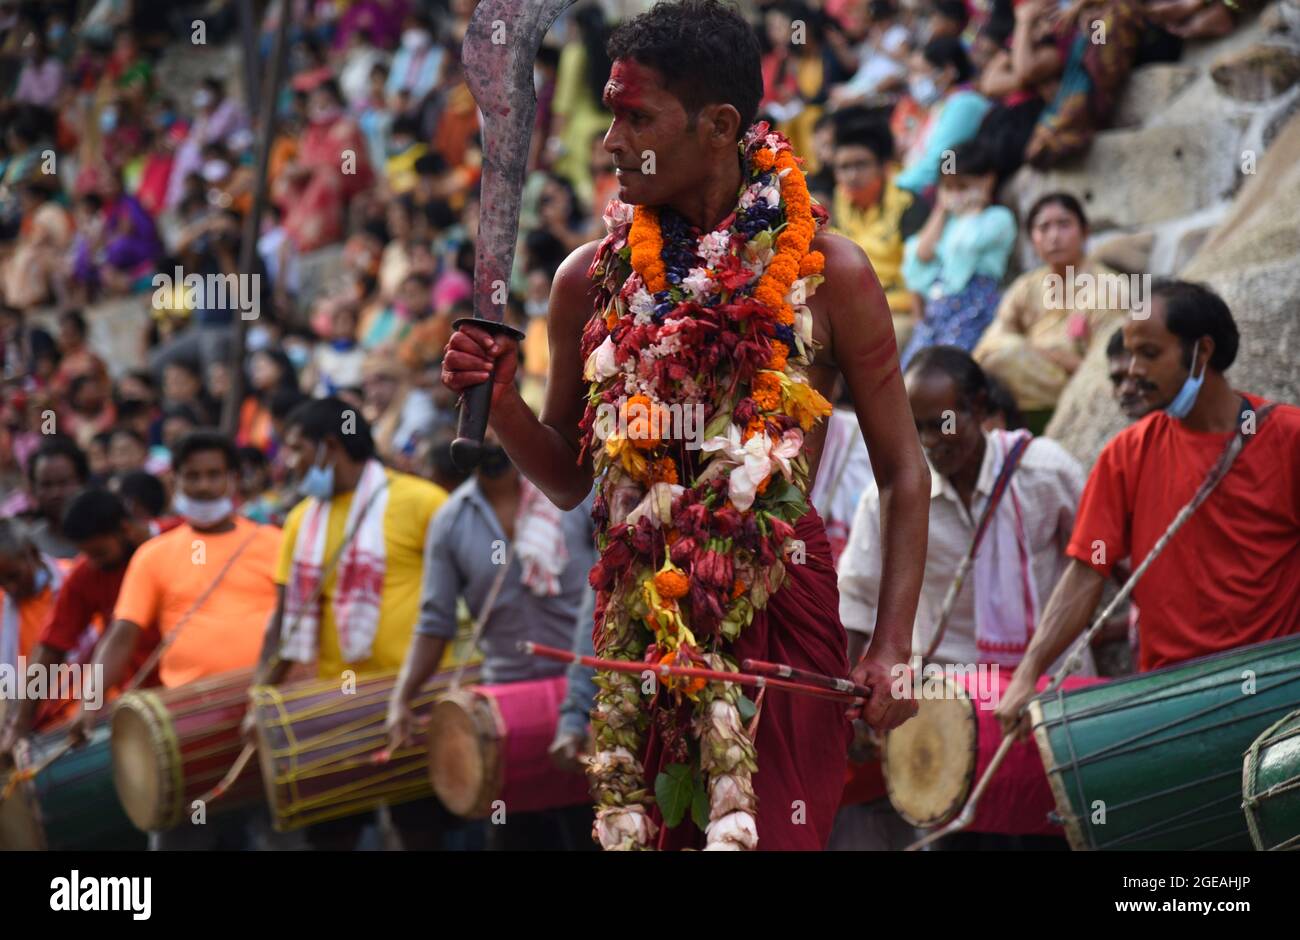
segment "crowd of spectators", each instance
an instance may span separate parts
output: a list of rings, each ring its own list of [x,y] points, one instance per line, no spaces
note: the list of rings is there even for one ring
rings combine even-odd
[[[269,147],[266,206],[256,228],[257,318],[247,323],[240,407],[227,409],[237,308],[155,282],[157,273],[237,274],[257,177],[257,123],[234,73],[214,71],[186,92],[164,79],[166,54],[195,41],[194,22],[205,23],[205,45],[234,47],[240,40],[234,3],[147,4],[136,0],[32,3],[0,0],[0,429],[0,513],[27,515],[42,530],[43,551],[71,551],[58,532],[60,505],[90,481],[125,492],[145,475],[169,487],[170,447],[189,430],[225,423],[242,449],[244,514],[279,523],[292,505],[281,445],[284,418],[306,397],[339,396],[365,413],[384,462],[452,487],[460,481],[448,453],[456,402],[439,381],[440,358],[455,319],[470,314],[482,159],[478,114],[458,54],[475,0],[279,0],[257,5],[263,82],[280,17],[291,12],[286,72]],[[1081,153],[1105,123],[1133,66],[1178,57],[1183,40],[1224,34],[1243,16],[1238,4],[1192,0],[827,0],[742,3],[762,44],[765,94],[760,115],[791,138],[834,228],[865,248],[885,289],[905,364],[925,346],[950,343],[970,351],[1009,392],[1007,404],[1040,429],[1095,338],[1109,339],[1120,311],[1043,304],[1046,278],[1108,271],[1088,258],[1086,212],[1073,194],[1050,193],[1021,220],[997,201],[1001,186],[1021,165],[1050,166]],[[538,106],[506,318],[528,334],[522,350],[526,399],[539,402],[547,367],[546,317],[552,277],[569,252],[603,233],[603,207],[618,188],[602,140],[610,118],[599,103],[611,64],[605,47],[613,10],[636,12],[649,4],[585,2],[566,10],[535,61]],[[135,296],[151,314],[134,364],[111,361],[95,318],[106,300]],[[1014,245],[1024,234],[1043,265],[1016,278]]]

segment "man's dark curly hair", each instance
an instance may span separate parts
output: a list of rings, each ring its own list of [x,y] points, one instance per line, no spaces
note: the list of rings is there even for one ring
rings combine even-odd
[[[755,31],[733,4],[712,0],[664,0],[645,13],[622,24],[612,33],[607,48],[611,59],[631,59],[657,70],[663,76],[665,87],[681,101],[692,126],[704,105],[730,103],[739,113],[741,119],[737,135],[738,141],[755,119],[764,91],[760,62],[761,51]]]

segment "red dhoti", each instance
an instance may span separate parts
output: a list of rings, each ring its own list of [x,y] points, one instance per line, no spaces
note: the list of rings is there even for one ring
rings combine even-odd
[[[758,768],[752,779],[758,804],[757,821],[759,850],[821,850],[826,847],[843,790],[851,730],[843,704],[771,688],[764,696],[755,743]],[[795,525],[795,538],[804,542],[804,564],[787,563],[786,582],[735,642],[732,652],[738,662],[750,658],[781,663],[837,677],[848,676],[846,633],[839,619],[837,582],[824,523],[812,508]],[[702,848],[705,836],[694,825],[689,815],[674,829],[665,829],[657,806],[652,815],[660,826],[659,849]],[[644,762],[648,787],[665,764],[657,729],[651,727]]]

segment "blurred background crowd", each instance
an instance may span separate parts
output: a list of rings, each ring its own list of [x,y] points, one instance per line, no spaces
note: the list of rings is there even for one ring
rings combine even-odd
[[[237,2],[0,2],[0,364],[0,514],[26,514],[48,554],[75,553],[58,529],[66,497],[88,481],[152,494],[160,513],[168,500],[170,447],[190,429],[221,424],[238,438],[242,463],[242,513],[278,524],[292,505],[281,448],[283,418],[305,397],[337,395],[366,414],[384,462],[452,488],[460,481],[448,455],[456,403],[439,382],[440,358],[454,318],[470,314],[481,160],[479,118],[458,54],[475,0],[281,0],[249,4],[261,26],[254,41],[266,62],[281,17],[292,12],[286,68],[268,160],[268,201],[255,231],[259,314],[242,332],[242,398],[229,406],[237,310],[154,285],[157,272],[236,273],[257,177],[256,107],[238,67],[215,69],[211,49],[239,50]],[[764,46],[764,118],[789,135],[835,228],[865,248],[887,292],[904,363],[928,344],[954,344],[971,351],[997,383],[1005,424],[1042,430],[1066,382],[1096,339],[1108,340],[1121,310],[1099,303],[1045,305],[1042,285],[1053,272],[1109,270],[1087,258],[1088,219],[1075,195],[1049,192],[1022,218],[997,201],[1000,185],[1024,163],[1043,168],[1079,156],[1106,122],[1131,68],[1178,58],[1183,40],[1226,34],[1243,14],[1239,5],[1189,0],[837,0],[740,3]],[[610,66],[604,42],[614,22],[650,6],[641,2],[583,3],[564,12],[535,63],[538,110],[507,316],[529,335],[523,350],[526,398],[539,401],[547,369],[546,314],[552,276],[567,253],[603,233],[602,210],[617,188],[602,140],[610,119],[599,104]],[[125,299],[148,311],[145,327],[125,331],[100,312]],[[203,45],[202,74],[166,71],[164,61]]]

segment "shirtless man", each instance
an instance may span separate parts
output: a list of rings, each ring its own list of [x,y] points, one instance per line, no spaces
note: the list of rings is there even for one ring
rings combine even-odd
[[[733,212],[744,180],[738,144],[755,117],[762,90],[757,43],[750,28],[735,11],[713,0],[687,0],[677,5],[663,4],[622,26],[609,42],[614,63],[603,101],[614,117],[603,143],[617,169],[618,199],[629,204],[670,207],[705,232],[716,228]],[[868,447],[882,500],[883,579],[879,610],[870,646],[852,670],[853,679],[876,690],[861,716],[880,732],[896,726],[916,712],[914,701],[890,698],[891,669],[910,659],[912,629],[926,553],[930,483],[901,378],[891,316],[881,287],[864,252],[845,237],[819,232],[810,247],[825,254],[824,282],[810,299],[814,341],[821,346],[808,373],[809,382],[829,400],[841,376],[847,384]],[[599,244],[593,241],[575,250],[558,269],[549,300],[550,365],[544,405],[539,418],[528,408],[514,385],[519,356],[514,341],[467,325],[452,335],[444,361],[443,382],[455,391],[493,380],[491,425],[517,467],[563,510],[579,505],[594,485],[590,458],[579,465],[580,433],[586,394],[579,340],[593,312],[594,285],[587,274]],[[827,624],[812,617],[777,625],[793,635],[803,631],[827,635],[844,651],[848,640],[834,613]],[[823,846],[843,781],[843,765],[828,759],[825,773],[837,777],[820,788],[832,804],[820,840]],[[804,440],[812,479],[816,474],[825,431],[822,422]],[[769,838],[760,815],[760,831],[766,848],[818,846]],[[820,520],[815,520],[832,592],[835,577]],[[824,732],[843,756],[848,731],[831,726]],[[768,761],[761,728],[757,744],[760,762]],[[780,725],[780,712],[765,712],[763,721]],[[655,173],[640,172],[652,152]],[[847,658],[839,652],[840,676],[847,670]]]

